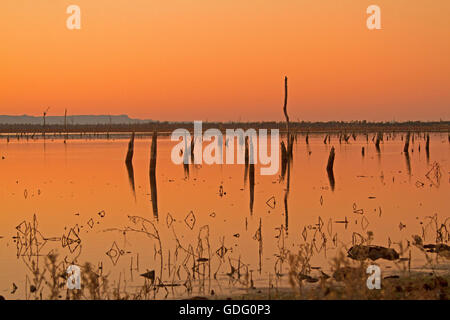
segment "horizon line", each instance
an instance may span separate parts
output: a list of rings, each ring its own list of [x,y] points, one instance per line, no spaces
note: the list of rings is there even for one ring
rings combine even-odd
[[[126,117],[132,121],[146,122],[173,123],[187,123],[197,121],[201,121],[207,123],[274,123],[282,123],[286,121],[282,119],[278,120],[210,120],[206,119],[182,120],[164,120],[147,118],[133,117],[126,113],[116,114],[106,114],[73,114],[67,115],[68,118],[73,117]],[[406,120],[397,120],[393,119],[389,120],[376,120],[362,119],[342,120],[338,119],[334,120],[295,120],[289,122],[293,123],[328,123],[333,122],[350,123],[355,122],[378,123],[404,123],[417,122],[421,123],[450,122],[450,120],[441,119],[429,120],[412,119]],[[43,115],[17,114],[0,114],[0,117],[29,117],[38,119],[43,117]],[[46,118],[64,118],[64,115],[46,115]],[[0,123],[0,125],[5,125],[6,123]]]

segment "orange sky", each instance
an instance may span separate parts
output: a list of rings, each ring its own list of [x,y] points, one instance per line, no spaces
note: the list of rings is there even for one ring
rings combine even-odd
[[[450,1],[446,0],[357,0],[169,0],[0,0],[0,114],[40,114],[47,106],[51,106],[49,115],[62,115],[67,107],[70,114],[128,114],[133,117],[167,120],[282,120],[283,76],[289,76],[289,113],[292,120],[351,120],[356,119],[379,120],[450,120]],[[74,31],[66,29],[66,9],[69,4],[79,4],[82,15],[82,29]],[[380,5],[382,30],[369,31],[366,27],[366,8],[372,4]]]

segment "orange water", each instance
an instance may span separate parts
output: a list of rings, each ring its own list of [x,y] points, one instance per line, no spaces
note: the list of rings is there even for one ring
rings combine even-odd
[[[170,162],[170,152],[174,143],[163,137],[158,138],[157,176],[158,218],[153,216],[149,179],[150,139],[136,139],[134,157],[135,197],[131,189],[124,161],[128,140],[69,140],[65,145],[61,140],[13,141],[0,140],[0,192],[0,294],[8,298],[24,298],[26,277],[32,277],[27,265],[34,259],[43,265],[44,256],[51,252],[57,252],[60,258],[82,264],[88,260],[96,266],[102,265],[104,274],[108,273],[112,283],[117,285],[120,278],[122,290],[132,291],[145,282],[139,274],[153,269],[163,282],[184,284],[188,276],[184,268],[180,268],[181,280],[172,271],[181,266],[187,252],[180,248],[177,252],[176,237],[184,249],[197,248],[200,228],[208,225],[211,256],[211,274],[217,273],[217,279],[207,282],[207,289],[225,293],[245,287],[243,283],[229,282],[230,265],[247,265],[256,287],[268,287],[276,272],[283,274],[276,285],[287,286],[288,263],[279,264],[276,257],[282,247],[295,253],[300,245],[307,242],[316,244],[312,265],[329,271],[331,258],[344,246],[351,246],[354,232],[365,236],[369,230],[374,233],[373,244],[392,247],[399,251],[397,242],[410,240],[413,234],[421,235],[425,228],[425,242],[435,242],[433,225],[427,217],[437,214],[438,222],[444,222],[449,216],[449,165],[450,145],[446,134],[431,134],[430,155],[427,159],[423,137],[416,137],[411,144],[409,173],[403,150],[402,133],[381,143],[381,153],[377,154],[373,142],[360,135],[354,140],[340,144],[336,136],[332,136],[330,145],[323,144],[324,135],[310,135],[308,146],[303,136],[299,136],[294,148],[294,157],[291,171],[287,218],[283,202],[287,183],[278,176],[260,176],[258,166],[255,171],[255,197],[253,213],[250,212],[248,183],[244,186],[244,165],[215,165],[191,166],[188,178],[181,167]],[[29,256],[23,251],[18,252],[16,227],[23,221],[32,222],[35,213],[38,224],[36,228],[47,240],[36,256]],[[127,216],[139,216],[154,222],[161,238],[163,258],[163,275],[160,274],[160,257],[154,254],[159,242],[142,233],[129,231],[124,234],[121,230],[136,226]],[[336,154],[334,169],[336,188],[331,190],[325,168],[331,144],[335,146]],[[77,232],[81,242],[73,251],[67,246],[62,246],[61,237],[69,233],[71,227]],[[422,268],[426,262],[419,250],[412,250],[412,268]],[[435,162],[440,165],[441,179],[425,177]],[[116,263],[106,254],[115,242],[121,252]],[[260,269],[259,243],[254,237],[261,220],[262,226],[262,252]],[[170,290],[168,297],[177,297],[186,294],[185,286]],[[196,217],[192,231],[184,220],[191,210]],[[228,250],[222,261],[215,252],[223,244]],[[324,222],[320,232],[315,232],[319,217]],[[271,208],[265,202],[274,196],[275,208]],[[387,262],[384,270],[397,268],[392,262]],[[194,281],[194,294],[202,290]],[[322,247],[323,236],[327,239],[326,248]],[[11,295],[14,282],[19,288]],[[365,156],[361,156],[361,147],[365,147]],[[335,221],[349,220],[347,225]],[[172,269],[169,277],[169,255]],[[220,185],[225,193],[220,195]],[[104,217],[98,214],[104,209]]]

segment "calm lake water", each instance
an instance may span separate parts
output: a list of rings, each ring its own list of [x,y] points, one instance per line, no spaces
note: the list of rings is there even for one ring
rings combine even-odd
[[[360,135],[346,143],[332,134],[330,144],[324,144],[324,134],[310,134],[308,146],[303,135],[299,135],[294,147],[286,214],[284,203],[287,179],[281,179],[279,175],[261,176],[257,164],[255,172],[254,205],[251,213],[249,183],[244,181],[244,165],[190,165],[188,178],[182,166],[173,164],[170,159],[171,148],[176,144],[165,137],[159,137],[156,173],[158,217],[154,215],[149,178],[150,139],[136,138],[133,165],[135,189],[134,195],[124,161],[129,139],[93,140],[49,140],[23,141],[0,139],[0,294],[8,299],[31,297],[28,288],[32,280],[33,261],[42,268],[46,255],[56,252],[65,264],[90,262],[104,274],[109,274],[110,284],[130,293],[146,281],[140,274],[153,270],[163,283],[178,285],[158,292],[156,298],[175,298],[187,295],[187,287],[192,286],[192,295],[207,294],[212,290],[219,294],[228,294],[249,288],[249,281],[226,275],[233,269],[251,277],[256,288],[289,286],[287,252],[296,253],[302,244],[309,243],[315,246],[311,264],[329,274],[331,260],[340,250],[360,241],[360,236],[367,237],[367,232],[373,232],[373,244],[400,249],[399,243],[406,247],[413,235],[425,235],[425,243],[435,243],[436,223],[444,223],[450,231],[449,171],[450,146],[447,134],[430,134],[430,152],[427,158],[423,134],[411,141],[409,163],[403,152],[402,133],[385,137],[378,155],[371,136]],[[411,269],[427,268],[424,254],[410,246],[402,256],[408,258],[411,250]],[[325,168],[331,146],[337,150],[334,169],[335,187],[332,191]],[[385,273],[393,272],[402,267],[393,262],[381,262]],[[198,272],[206,274],[206,282],[200,282]],[[363,146],[366,155],[360,154]],[[161,251],[163,259],[161,274]]]

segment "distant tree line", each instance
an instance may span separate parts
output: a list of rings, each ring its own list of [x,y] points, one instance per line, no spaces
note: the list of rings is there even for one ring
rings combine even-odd
[[[66,133],[80,133],[135,132],[171,132],[176,129],[181,128],[185,128],[189,130],[193,130],[193,122],[183,122],[154,121],[146,123],[124,124],[67,124],[67,126],[51,124],[44,125],[30,124],[0,124],[0,133]],[[340,121],[318,122],[291,122],[290,127],[293,132],[303,133],[310,132],[368,132],[391,131],[425,131],[446,132],[450,131],[450,121],[442,121],[424,122],[418,121],[396,122],[367,122],[365,119],[360,121]],[[224,130],[241,128],[244,129],[252,128],[257,129],[278,129],[282,132],[286,131],[286,126],[285,122],[277,122],[273,121],[265,122],[211,122],[203,121],[203,131],[212,128],[216,128]]]

